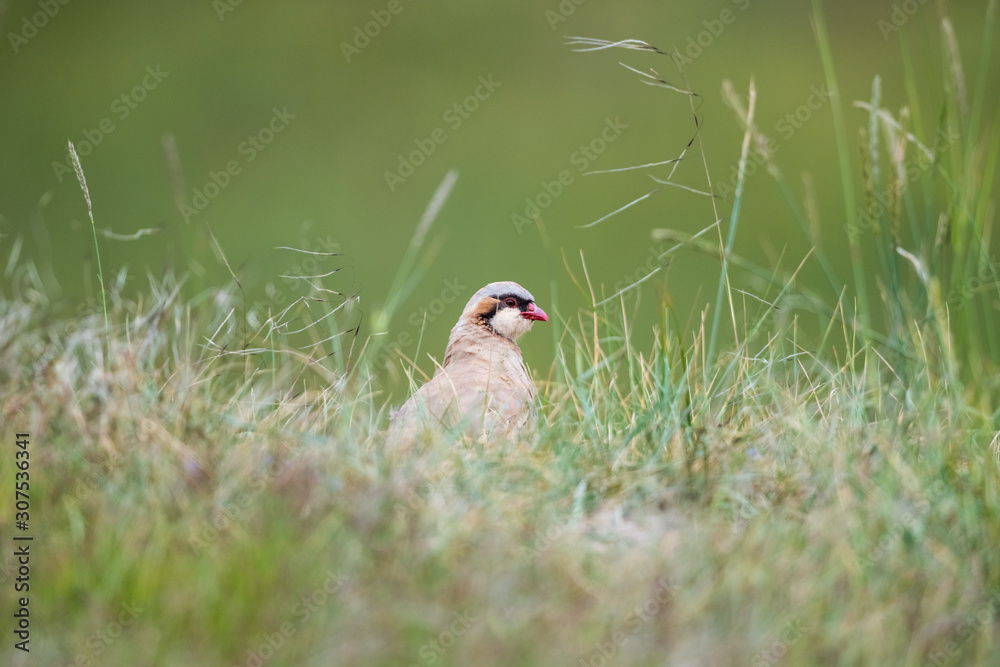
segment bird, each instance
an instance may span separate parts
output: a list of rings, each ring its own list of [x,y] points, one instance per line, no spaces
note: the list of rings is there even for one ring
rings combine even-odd
[[[487,284],[471,297],[450,334],[443,361],[431,379],[422,386],[393,414],[387,436],[387,442],[411,445],[422,437],[455,429],[475,440],[485,443],[515,437],[533,425],[536,391],[516,340],[538,322],[548,322],[548,315],[536,304],[533,295],[515,281],[501,281]]]

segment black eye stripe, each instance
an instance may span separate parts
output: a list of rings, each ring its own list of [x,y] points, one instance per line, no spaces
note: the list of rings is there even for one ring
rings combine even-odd
[[[517,308],[520,312],[525,312],[531,302],[523,299],[514,295],[506,295],[508,296],[497,297],[498,302],[497,309],[504,307],[512,307]],[[508,300],[513,300],[513,305],[506,304]]]
[[[513,299],[517,308],[523,312],[527,310],[528,306],[532,301],[513,293],[506,293],[504,294],[498,294],[491,297],[499,301],[497,308],[506,306],[506,299]]]

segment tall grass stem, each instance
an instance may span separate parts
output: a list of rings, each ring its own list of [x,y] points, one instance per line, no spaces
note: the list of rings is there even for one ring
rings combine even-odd
[[[109,335],[109,318],[108,314],[106,292],[99,246],[95,221],[93,214],[91,198],[81,163],[73,143],[70,139],[68,142],[68,149],[74,168],[77,177],[84,195],[87,206],[88,216],[91,223],[95,247],[96,258],[98,269],[98,274],[101,291],[106,336]]]

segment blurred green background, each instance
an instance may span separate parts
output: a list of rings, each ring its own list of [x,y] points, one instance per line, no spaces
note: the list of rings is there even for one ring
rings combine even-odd
[[[829,103],[813,96],[825,83],[807,2],[770,0],[527,2],[263,2],[228,0],[175,3],[16,1],[1,4],[4,44],[0,51],[0,212],[5,244],[23,234],[26,255],[38,263],[69,307],[94,308],[97,288],[92,236],[80,187],[66,166],[66,138],[77,144],[92,196],[97,227],[125,235],[156,227],[160,233],[128,241],[100,238],[106,281],[127,266],[131,290],[145,289],[146,274],[191,273],[190,288],[225,284],[231,279],[203,233],[207,222],[253,302],[287,273],[345,268],[323,284],[358,298],[362,336],[384,300],[425,206],[449,169],[460,172],[451,196],[428,235],[426,272],[389,325],[389,339],[398,341],[431,306],[423,351],[440,357],[448,330],[470,294],[490,280],[517,280],[534,293],[539,304],[570,318],[591,300],[573,285],[562,259],[580,276],[581,251],[595,287],[610,295],[614,287],[643,274],[651,254],[667,247],[650,239],[655,227],[694,233],[714,220],[710,200],[672,187],[591,229],[579,229],[652,189],[646,171],[583,176],[579,167],[602,170],[675,158],[696,134],[688,97],[643,84],[617,63],[652,68],[683,88],[676,66],[665,56],[632,51],[571,52],[565,36],[637,39],[691,56],[684,72],[693,91],[710,173],[716,185],[732,180],[743,132],[722,98],[722,81],[729,79],[744,96],[751,76],[758,86],[757,124],[778,143],[777,160],[792,184],[808,171],[815,186],[823,244],[844,283],[850,283],[844,213]],[[882,76],[884,107],[896,113],[906,102],[899,30],[889,30],[893,4],[855,0],[825,6],[849,133],[859,138],[868,114],[851,103],[869,99],[873,77]],[[761,169],[751,178],[735,251],[766,266],[792,270],[810,248],[773,182]],[[714,298],[719,261],[688,252],[643,288],[643,303],[651,307],[667,292],[684,315]],[[930,95],[943,90],[939,7],[913,0],[901,26]],[[979,62],[985,1],[949,3],[969,79]],[[511,220],[566,169],[573,179],[542,213],[542,225],[516,226]],[[410,176],[390,187],[385,174],[434,136],[441,140]],[[704,191],[704,168],[696,143],[674,180]],[[548,366],[553,354],[547,338],[535,334],[523,342],[529,364]],[[609,121],[628,126],[591,161],[577,152],[600,136]],[[279,245],[327,252],[335,242],[343,256],[309,265]],[[801,278],[834,303],[837,299],[814,261],[807,263]],[[921,136],[930,136],[944,100],[926,98]],[[994,118],[1000,87],[994,75],[985,117]],[[441,298],[457,283],[457,302],[442,310]],[[173,166],[163,147],[168,135],[177,149]],[[461,116],[449,109],[464,103],[478,108]],[[177,205],[208,205],[186,217]],[[809,117],[789,130],[788,113]],[[654,323],[657,309],[649,307],[639,317]],[[723,200],[718,213],[728,220],[731,201]]]

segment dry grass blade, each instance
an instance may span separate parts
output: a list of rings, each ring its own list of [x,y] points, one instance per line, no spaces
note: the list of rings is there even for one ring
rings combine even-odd
[[[91,223],[93,233],[98,273],[101,290],[105,329],[109,330],[109,321],[106,292],[103,275],[103,270],[97,236],[97,230],[93,214],[92,202],[83,169],[79,157],[72,141],[68,141],[68,151],[79,183],[84,195],[87,207],[88,217]]]
[[[593,227],[610,218],[626,210],[650,197],[654,194],[659,191],[659,187],[641,196],[625,205],[590,223],[581,226],[577,226],[578,229],[585,229]]]
[[[150,228],[140,229],[131,234],[118,234],[109,229],[103,229],[99,230],[100,234],[113,240],[122,241],[133,241],[148,235],[155,235],[162,232],[162,228],[157,227],[155,228]]]
[[[278,246],[274,249],[286,250],[299,253],[320,256],[340,256],[342,253],[333,252],[329,252],[311,251],[303,249],[286,246]]]
[[[650,168],[679,162],[684,158],[681,157],[673,159],[639,165],[601,170],[588,171],[583,175],[590,175],[616,173]]]
[[[567,46],[579,46],[584,48],[572,49],[575,51],[582,52],[595,51],[615,48],[619,48],[631,50],[650,51],[663,55],[667,55],[654,46],[640,40],[629,39],[618,41],[611,41],[599,39],[575,36],[565,36]]]
[[[595,307],[600,306],[613,300],[618,298],[622,295],[641,284],[669,265],[669,261],[664,261],[661,265],[638,280],[627,286],[610,296],[595,303]],[[657,256],[658,261],[672,254],[683,247],[687,244],[692,242],[718,225],[718,220],[717,222],[704,228],[665,251]]]

